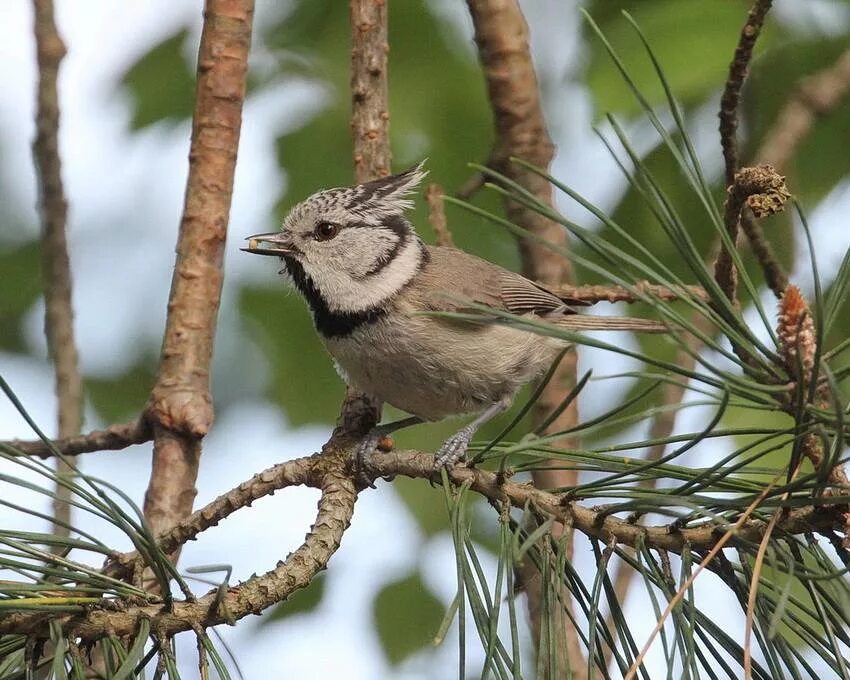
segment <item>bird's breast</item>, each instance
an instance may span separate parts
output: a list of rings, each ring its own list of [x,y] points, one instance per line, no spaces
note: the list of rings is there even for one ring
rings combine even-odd
[[[496,325],[479,325],[447,321],[433,317],[393,313],[383,316],[374,322],[359,327],[345,337],[325,337],[325,343],[345,380],[354,387],[398,408],[428,420],[438,420],[449,416],[478,411],[492,403],[512,396],[519,388],[545,370],[557,354],[559,346],[550,339],[524,331]]]

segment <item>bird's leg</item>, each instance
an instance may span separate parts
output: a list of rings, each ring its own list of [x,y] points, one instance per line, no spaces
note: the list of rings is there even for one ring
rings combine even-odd
[[[501,400],[492,404],[469,423],[445,441],[435,455],[434,469],[438,470],[443,467],[451,468],[456,462],[464,458],[467,449],[474,435],[481,426],[493,418],[507,410],[510,404],[510,400]]]
[[[419,416],[411,416],[406,418],[388,423],[375,426],[366,436],[361,442],[355,453],[355,469],[362,473],[366,459],[375,451],[379,442],[385,437],[397,431],[406,427],[418,424],[424,422]]]

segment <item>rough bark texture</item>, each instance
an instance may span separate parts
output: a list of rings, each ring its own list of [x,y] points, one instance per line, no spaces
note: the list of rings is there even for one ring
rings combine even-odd
[[[33,149],[38,179],[42,226],[42,261],[45,302],[45,330],[49,353],[55,369],[55,388],[58,404],[58,438],[70,437],[79,433],[82,425],[82,380],[78,365],[78,357],[73,328],[72,283],[66,237],[67,207],[62,180],[58,137],[60,113],[57,84],[59,68],[66,50],[55,24],[52,0],[34,0],[36,53],[39,77],[37,95],[36,134]],[[67,535],[70,518],[69,490],[61,484],[57,486],[54,501],[54,534]],[[57,470],[60,476],[69,476],[72,470],[63,460],[57,460]]]
[[[730,65],[728,78],[722,95],[719,115],[721,142],[725,165],[725,182],[727,187],[732,186],[739,166],[739,155],[737,138],[738,114],[741,92],[748,70],[754,47],[762,28],[767,13],[772,5],[772,0],[756,0],[750,10],[746,21],[742,29],[733,59]],[[715,277],[720,285],[731,301],[735,303],[736,271],[729,252],[722,244],[715,265]],[[738,221],[736,216],[735,222],[726,222],[726,228],[732,244],[736,244],[738,233]]]
[[[58,439],[52,441],[53,447],[66,456],[74,456],[90,452],[108,450],[120,450],[136,444],[143,443],[151,439],[150,429],[144,420],[140,419],[133,422],[113,425],[103,430],[96,430],[85,434]],[[0,441],[0,445],[15,449],[18,453],[46,458],[53,455],[53,450],[41,440],[16,440]]]
[[[528,27],[517,0],[468,0],[480,59],[483,68],[495,129],[495,142],[489,165],[527,189],[545,204],[553,205],[551,185],[547,180],[509,160],[515,157],[547,170],[555,153],[543,115],[537,78],[530,52]],[[524,275],[552,288],[572,281],[571,265],[565,258],[531,239],[519,239]],[[564,356],[559,367],[535,406],[534,417],[539,424],[560,404],[576,383],[577,354],[571,349]],[[555,246],[566,245],[566,233],[558,224],[514,201],[505,200],[507,218]],[[586,664],[578,638],[571,625],[555,634],[567,637],[566,656],[559,665],[563,668],[572,668],[572,678],[582,679]],[[534,483],[540,488],[566,487],[575,485],[577,477],[573,471],[543,469],[533,472]],[[528,594],[533,634],[539,639],[539,580],[534,573],[517,573]],[[575,399],[548,428],[548,432],[562,431],[578,421],[577,403]],[[554,524],[553,534],[559,535],[565,528]],[[576,443],[565,439],[563,445],[570,446]],[[570,602],[569,594],[564,593],[564,602]]]
[[[390,174],[392,157],[389,136],[388,83],[388,10],[386,0],[350,0],[351,50],[351,89],[352,107],[351,124],[355,182],[361,183]],[[364,428],[364,434],[380,420],[382,404],[348,387],[341,410],[340,424],[356,419]]]
[[[352,34],[352,58],[351,75],[353,155],[356,182],[360,183],[390,174],[391,154],[389,138],[388,87],[387,67],[388,55],[388,8],[385,0],[351,0],[350,11]]]
[[[358,438],[340,433],[358,432],[363,423],[354,409],[342,420],[330,443],[318,454],[289,461],[258,474],[184,520],[159,540],[162,547],[179,545],[257,499],[287,486],[304,485],[322,490],[316,520],[304,543],[274,569],[230,588],[222,608],[214,591],[193,602],[176,602],[170,608],[164,604],[95,608],[83,614],[46,617],[43,613],[13,613],[0,619],[0,633],[48,633],[49,619],[58,622],[64,630],[85,640],[96,639],[110,632],[120,636],[133,634],[141,618],[151,619],[151,628],[170,634],[200,626],[206,627],[254,614],[282,600],[306,585],[326,564],[339,545],[352,516],[357,494],[350,472],[350,447]],[[587,535],[611,543],[633,546],[640,540],[651,549],[680,553],[685,547],[698,552],[725,543],[728,548],[760,542],[769,522],[749,518],[728,535],[732,523],[708,523],[688,529],[666,525],[642,527],[594,508],[571,502],[566,494],[554,494],[529,485],[512,482],[495,473],[475,468],[457,467],[448,473],[453,485],[468,484],[471,490],[495,502],[506,502],[519,509],[531,506]],[[433,453],[405,450],[373,453],[364,470],[370,480],[399,475],[440,483],[440,473],[433,469]],[[776,528],[792,535],[843,528],[845,504],[799,507],[783,515]],[[133,554],[118,556],[106,569],[107,573],[118,573],[136,558]]]
[[[214,421],[209,386],[209,370],[223,275],[222,266],[245,92],[253,6],[253,0],[207,0],[198,59],[196,101],[194,110],[189,173],[159,370],[146,413],[154,432],[154,449],[151,476],[145,499],[144,513],[155,532],[163,531],[192,511],[202,440]]]

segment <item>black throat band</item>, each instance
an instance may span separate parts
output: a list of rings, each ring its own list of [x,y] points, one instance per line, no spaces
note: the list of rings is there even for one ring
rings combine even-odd
[[[296,287],[306,300],[312,312],[315,327],[320,334],[327,338],[338,338],[347,336],[362,325],[374,323],[386,315],[387,309],[383,307],[376,307],[356,312],[339,312],[330,310],[326,302],[315,285],[311,277],[307,275],[302,265],[291,257],[283,256],[286,268]]]

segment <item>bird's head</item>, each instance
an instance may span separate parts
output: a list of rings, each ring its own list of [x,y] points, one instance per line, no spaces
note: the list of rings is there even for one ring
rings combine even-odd
[[[248,237],[247,252],[281,257],[285,264],[285,271],[312,305],[317,294],[330,311],[356,312],[376,306],[398,292],[418,272],[423,256],[423,247],[405,213],[414,205],[411,196],[426,174],[421,164],[404,172],[350,187],[335,188],[319,191],[296,205],[284,219],[281,231]]]

